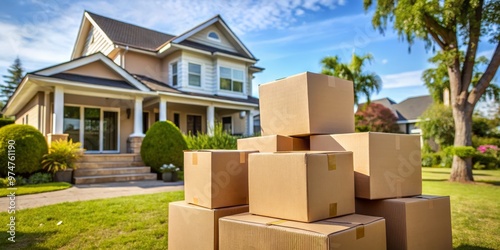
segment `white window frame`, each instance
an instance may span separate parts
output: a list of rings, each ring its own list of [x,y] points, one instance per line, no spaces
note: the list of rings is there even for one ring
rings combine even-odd
[[[218,89],[222,91],[226,91],[232,93],[241,94],[245,94],[245,71],[243,70],[232,67],[222,66],[218,66],[218,71],[219,75],[218,82]],[[221,73],[221,69],[224,68],[231,70],[231,88],[230,90],[221,88],[221,78],[223,78]],[[241,80],[242,84],[242,91],[234,91],[233,82],[236,80],[240,80],[234,78],[234,71],[238,71],[242,72],[242,76],[243,76]]]
[[[203,72],[203,64],[194,62],[188,62],[187,69],[187,86],[193,87],[200,88],[202,87],[203,79],[202,80]],[[196,73],[191,73],[189,69],[189,65],[191,64],[200,66],[200,74],[199,72],[200,81],[199,86],[197,85],[191,85],[189,79],[189,78],[191,74],[196,75]]]
[[[214,31],[209,31],[207,35],[207,38],[214,41],[221,42],[220,35],[219,36],[218,32]],[[212,33],[216,35],[217,37],[218,38],[211,37],[210,34],[212,34]]]
[[[169,64],[170,68],[170,73],[171,71],[170,78],[170,82],[171,86],[176,87],[180,86],[179,81],[179,61],[177,60],[175,61],[174,61]],[[176,84],[174,84],[174,75],[177,76],[177,80]],[[176,65],[177,71],[175,74],[173,69],[174,65]]]

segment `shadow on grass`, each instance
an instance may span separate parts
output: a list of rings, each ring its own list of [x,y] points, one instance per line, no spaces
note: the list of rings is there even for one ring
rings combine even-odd
[[[422,179],[422,181],[438,182],[445,182],[449,180],[447,179]]]
[[[440,174],[448,175],[451,173],[447,172],[433,171],[425,171],[425,173]]]
[[[474,246],[466,244],[465,245],[461,245],[453,249],[458,250],[496,250],[492,248],[487,248],[478,246]]]
[[[481,183],[488,184],[496,186],[500,186],[500,181],[488,180],[476,180],[476,182]]]
[[[35,233],[25,233],[21,231],[17,231],[15,237],[15,242],[8,241],[7,239],[2,239],[0,242],[0,249],[7,249],[11,250],[16,249],[42,250],[48,250],[51,248],[35,246],[45,241],[53,235],[57,233],[56,231],[52,231]]]

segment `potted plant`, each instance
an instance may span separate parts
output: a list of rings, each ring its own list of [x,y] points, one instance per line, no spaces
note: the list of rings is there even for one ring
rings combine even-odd
[[[73,164],[82,157],[83,153],[80,142],[74,143],[73,144],[72,140],[67,141],[65,140],[57,140],[59,141],[52,142],[50,147],[48,153],[43,156],[41,165],[46,171],[53,174],[53,180],[56,182],[66,182],[71,183],[73,171],[77,167]]]
[[[160,171],[162,174],[162,178],[164,182],[172,182],[177,181],[177,173],[180,169],[175,166],[176,165],[170,164],[163,164],[161,168],[160,166]]]

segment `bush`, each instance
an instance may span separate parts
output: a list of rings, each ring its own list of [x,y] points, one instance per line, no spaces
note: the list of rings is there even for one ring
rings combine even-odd
[[[60,171],[66,170],[68,168],[75,168],[74,163],[82,157],[83,153],[80,142],[74,143],[73,144],[72,140],[57,140],[59,141],[52,142],[48,154],[44,155],[41,164],[42,168],[47,171],[53,173]]]
[[[398,127],[397,122],[397,118],[392,111],[388,108],[381,104],[375,103],[371,103],[360,108],[355,114],[355,124],[356,132],[369,132],[367,131],[375,132],[400,133],[399,125]]]
[[[182,169],[183,169],[183,151],[188,148],[181,132],[173,123],[169,121],[157,122],[153,124],[147,132],[141,146],[141,156],[144,163],[152,168],[156,173],[160,173],[160,167],[164,164],[172,164]]]
[[[237,149],[237,137],[231,135],[226,132],[223,128],[221,123],[217,123],[214,128],[214,132],[213,136],[209,136],[208,134],[200,133],[196,136],[191,134],[184,136],[187,143],[188,148],[192,150],[205,149]]]
[[[456,146],[451,148],[453,148],[453,155],[455,155],[461,158],[467,158],[472,157],[477,154],[477,150],[474,148],[470,146]]]
[[[11,124],[14,124],[15,121],[12,119],[4,118],[0,118],[0,128]]]
[[[500,152],[499,148],[495,145],[482,145],[477,148],[478,152],[473,158],[474,168],[477,169],[496,169],[499,167],[500,163]]]
[[[52,182],[52,175],[48,173],[39,173],[41,172],[31,175],[28,179],[28,183],[31,184],[35,184],[48,183]]]
[[[15,144],[11,144],[15,147],[15,169],[11,169],[16,175],[21,174],[31,174],[41,169],[40,164],[43,155],[47,153],[48,150],[46,141],[43,135],[33,127],[28,125],[11,124],[1,128],[0,131],[0,167],[0,175],[6,176],[8,171],[9,142],[15,142]]]
[[[422,166],[425,167],[434,167],[439,166],[439,165],[441,162],[441,155],[438,153],[426,153],[422,155]]]
[[[433,104],[424,112],[420,118],[421,121],[417,123],[417,126],[421,128],[424,141],[427,145],[429,139],[434,141],[438,145],[440,149],[453,145],[454,139],[454,122],[451,107],[445,106],[441,104]]]
[[[500,138],[490,137],[480,137],[473,135],[472,140],[473,147],[477,148],[478,147],[482,145],[495,145],[498,147],[500,147]]]

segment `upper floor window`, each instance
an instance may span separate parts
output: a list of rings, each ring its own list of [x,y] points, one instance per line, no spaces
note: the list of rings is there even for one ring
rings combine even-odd
[[[207,36],[208,36],[208,38],[213,40],[220,41],[220,37],[219,36],[216,32],[212,31],[210,32],[209,32]]]
[[[244,76],[243,71],[229,68],[225,67],[220,67],[220,89],[222,90],[226,90],[230,91],[243,93],[243,86]]]
[[[170,64],[171,66],[171,82],[172,86],[178,86],[178,62],[175,62]]]
[[[188,63],[188,84],[191,86],[201,86],[201,65],[199,64],[192,63]]]

